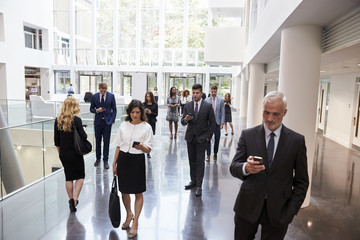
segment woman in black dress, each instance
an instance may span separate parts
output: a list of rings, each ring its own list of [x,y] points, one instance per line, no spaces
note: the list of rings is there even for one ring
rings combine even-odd
[[[227,124],[228,122],[230,126],[232,131],[231,132],[232,136],[234,133],[234,131],[232,122],[231,105],[231,97],[230,93],[226,93],[224,98],[225,112],[225,136],[227,136],[228,135],[227,130]]]
[[[158,105],[155,100],[152,92],[147,92],[145,95],[145,99],[144,103],[145,111],[148,121],[148,122],[152,128],[153,132],[153,135],[155,135],[156,129],[156,124],[157,120],[156,118],[158,115]],[[147,154],[147,158],[151,158],[150,154]]]
[[[75,212],[79,202],[78,198],[84,182],[85,173],[83,156],[76,153],[74,145],[74,126],[76,128],[82,138],[86,139],[87,135],[82,125],[82,119],[75,115],[80,115],[80,106],[77,100],[73,97],[67,97],[63,103],[61,109],[59,116],[55,119],[54,130],[54,140],[64,169],[66,181],[66,189],[69,199],[69,207],[71,212]],[[73,185],[75,180],[75,186]]]
[[[138,221],[143,205],[143,194],[146,190],[145,159],[144,153],[150,153],[152,147],[153,133],[151,126],[146,121],[145,109],[143,103],[138,100],[132,100],[126,109],[127,115],[124,122],[122,122],[117,132],[114,142],[116,148],[114,156],[114,160],[112,165],[113,169],[113,175],[118,176],[119,190],[122,196],[122,200],[127,213],[125,222],[122,225],[122,229],[126,229],[130,227],[130,223],[133,219],[133,223],[127,237],[132,238],[137,235]],[[135,213],[134,215],[131,209],[131,201],[130,194],[135,194],[135,202],[134,207]]]

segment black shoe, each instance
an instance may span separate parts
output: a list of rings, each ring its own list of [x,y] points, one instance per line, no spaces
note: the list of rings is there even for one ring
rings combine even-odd
[[[104,162],[104,169],[109,169],[109,167],[108,162]]]
[[[69,207],[71,212],[76,212],[77,210],[75,206],[75,203],[73,198],[69,200]]]
[[[151,156],[150,154],[147,154],[147,157],[148,159],[152,157]]]
[[[195,197],[196,195],[196,197],[200,197],[202,194],[202,188],[200,187],[196,187]]]
[[[192,188],[196,186],[196,184],[192,182],[188,182],[190,183],[187,185],[185,185],[185,190],[191,189]]]
[[[100,160],[96,160],[94,164],[95,168],[96,167],[100,165]]]

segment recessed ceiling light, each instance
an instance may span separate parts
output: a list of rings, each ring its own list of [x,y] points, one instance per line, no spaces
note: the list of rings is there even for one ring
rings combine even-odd
[[[320,73],[325,73],[326,71],[321,70]]]
[[[360,63],[359,63],[356,65],[360,67]]]

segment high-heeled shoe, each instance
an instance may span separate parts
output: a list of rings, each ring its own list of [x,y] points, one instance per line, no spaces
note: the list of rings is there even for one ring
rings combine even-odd
[[[124,230],[128,228],[129,228],[130,222],[134,219],[134,215],[132,214],[130,218],[129,223],[126,223],[126,222],[128,218],[126,220],[122,225],[122,229]]]
[[[71,212],[76,212],[77,210],[75,206],[75,203],[73,198],[72,197],[69,201],[69,207]]]
[[[134,238],[137,234],[137,229],[136,227],[135,232],[132,232],[131,229],[128,233],[128,238],[130,239]]]

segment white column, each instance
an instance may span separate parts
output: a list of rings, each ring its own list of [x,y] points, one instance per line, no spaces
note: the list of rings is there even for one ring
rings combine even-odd
[[[321,52],[321,27],[309,25],[303,26],[297,26],[284,29],[281,34],[280,69],[279,76],[279,84],[278,89],[284,93],[288,101],[288,110],[284,120],[284,125],[305,136],[307,149],[308,165],[308,169],[310,182],[309,189],[303,207],[310,205],[310,192],[312,173],[312,167],[314,159],[315,147],[315,136],[318,92],[320,74]]]
[[[248,91],[249,89],[248,84],[248,80],[246,79],[246,75],[244,71],[244,69],[241,73],[241,85],[240,90],[241,88],[240,97],[240,118],[242,118],[247,117],[247,113],[248,97]]]
[[[159,97],[158,101],[158,105],[163,104],[164,104],[164,98],[161,96],[165,96],[160,92],[163,90],[163,87],[162,87],[164,83],[163,78],[164,73],[162,71],[158,71],[160,72],[157,72],[157,85]]]
[[[96,14],[97,16],[96,9],[96,4],[93,0],[92,5],[92,20],[91,25],[93,30],[92,33],[92,44],[91,48],[92,48],[91,60],[91,64],[94,66],[98,65],[97,64],[96,57],[96,47],[97,43],[96,38],[97,34],[96,21]]]
[[[264,85],[265,79],[264,64],[250,64],[249,88],[248,93],[247,118],[247,122],[246,127],[249,128],[261,124],[262,120],[262,107],[263,109],[262,103],[264,95]]]

